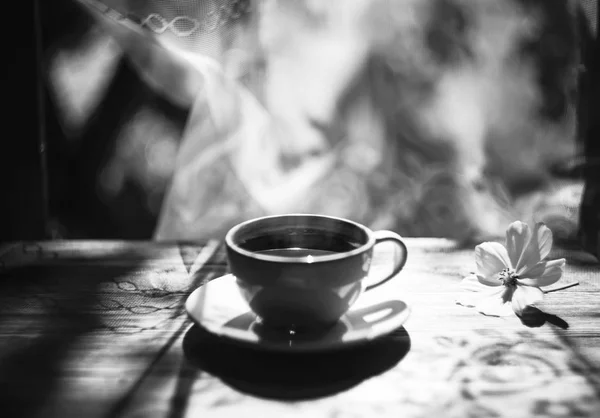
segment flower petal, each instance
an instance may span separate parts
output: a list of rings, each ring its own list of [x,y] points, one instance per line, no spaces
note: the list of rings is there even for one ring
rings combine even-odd
[[[528,225],[520,221],[516,221],[510,225],[506,232],[506,247],[513,267],[517,266],[519,259],[531,237],[531,233]]]
[[[536,279],[541,276],[544,272],[546,268],[547,262],[545,261],[540,261],[534,266],[529,269],[521,275],[519,280],[532,279]]]
[[[551,230],[542,223],[537,223],[533,232],[515,267],[516,273],[520,276],[526,275],[527,271],[531,269],[549,254],[553,242]]]
[[[476,274],[472,273],[465,277],[460,283],[460,288],[464,290],[475,292],[483,291],[491,287],[485,285],[480,282]]]
[[[551,250],[553,243],[553,236],[552,232],[545,224],[541,223],[536,223],[536,229],[538,245],[539,250],[540,254],[540,259],[545,259],[549,254]]]
[[[487,285],[482,282],[483,276],[472,273],[464,278],[459,285],[462,290],[474,292],[492,292],[497,291],[496,285],[492,286]],[[502,283],[498,279],[498,283]]]
[[[496,276],[505,268],[511,267],[510,260],[506,248],[501,244],[494,242],[485,242],[475,247],[475,255],[478,272],[480,273],[480,281],[485,284],[492,286],[499,286],[501,283]]]
[[[490,316],[508,316],[513,314],[513,310],[511,305],[511,301],[514,290],[514,287],[507,287],[503,286],[492,294],[489,294],[482,298],[475,304],[475,308],[482,314]]]
[[[537,287],[531,286],[524,286],[518,285],[516,289],[512,298],[512,307],[514,311],[517,315],[521,316],[525,308],[543,300],[543,294],[542,290]]]
[[[465,277],[460,283],[460,288],[464,290],[459,297],[456,298],[455,303],[468,307],[474,307],[478,301],[487,296],[499,291],[497,287],[492,287],[482,284],[476,274],[473,273]]]
[[[518,283],[528,286],[533,286],[542,287],[551,285],[558,281],[562,275],[562,270],[566,260],[562,258],[538,264],[545,266],[542,272],[535,275],[533,274],[538,268],[538,266],[528,272],[529,277],[518,279]]]

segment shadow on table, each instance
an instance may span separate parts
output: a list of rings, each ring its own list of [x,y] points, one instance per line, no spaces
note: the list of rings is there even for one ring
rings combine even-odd
[[[94,265],[81,265],[77,267],[77,274],[70,274],[69,266],[32,266],[20,267],[0,275],[0,320],[5,327],[1,341],[11,343],[0,346],[0,416],[36,416],[60,383],[63,364],[68,358],[69,351],[79,339],[101,327],[98,316],[91,308],[95,302],[94,292],[100,283],[125,274],[135,266],[98,266],[102,259],[93,259]]]
[[[128,311],[118,304],[118,300],[137,297],[138,303],[155,300],[158,296],[149,288],[147,297],[143,290],[121,290],[116,284],[136,270],[146,258],[134,248],[117,248],[102,255],[88,256],[84,253],[75,257],[46,251],[40,246],[36,246],[41,265],[24,265],[0,271],[0,322],[3,327],[0,340],[0,416],[16,416],[20,417],[37,416],[47,402],[54,401],[53,397],[64,381],[65,365],[70,359],[81,360],[78,356],[81,350],[73,351],[75,347],[85,346],[84,337],[100,330],[107,335],[106,342],[108,347],[117,339],[129,334],[117,333],[111,326],[115,324],[127,324]],[[123,398],[116,403],[111,415],[116,417],[127,404],[135,391],[149,372],[144,369],[131,387],[124,391]],[[185,254],[183,245],[179,250],[188,271],[195,253]],[[184,298],[182,294],[180,305],[171,311],[174,319],[182,314]],[[206,263],[208,271],[214,270],[216,261],[212,259]],[[198,272],[196,282],[206,276],[203,266]],[[159,356],[163,353],[162,342],[154,345]],[[102,306],[99,291],[108,304]],[[91,364],[87,370],[90,374],[94,369]],[[110,349],[106,349],[103,356],[110,354]],[[95,350],[104,347],[90,347],[90,351]],[[63,405],[66,410],[73,406],[68,404]],[[90,404],[97,399],[90,398]],[[191,289],[197,285],[192,282]],[[177,334],[170,339],[176,340]],[[153,336],[157,330],[151,330]]]
[[[183,349],[186,357],[192,365],[218,377],[225,383],[243,392],[260,397],[284,400],[295,400],[316,398],[331,395],[348,389],[371,377],[382,373],[394,367],[410,350],[411,342],[410,337],[402,326],[390,334],[364,345],[323,353],[283,353],[264,351],[242,345],[214,335],[196,325],[189,329],[184,338]]]
[[[526,308],[520,318],[522,323],[527,326],[536,328],[548,323],[557,327],[565,330],[569,328],[569,324],[563,319],[553,314],[549,314],[540,310],[540,309],[531,306]]]

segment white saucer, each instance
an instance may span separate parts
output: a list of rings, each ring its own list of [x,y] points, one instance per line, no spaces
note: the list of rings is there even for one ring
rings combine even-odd
[[[401,326],[410,315],[410,308],[404,301],[381,299],[387,295],[377,289],[364,293],[335,326],[320,334],[290,334],[265,328],[251,311],[239,291],[234,276],[229,274],[213,280],[207,284],[196,289],[188,298],[185,305],[190,318],[198,325],[218,336],[225,337],[237,342],[254,346],[263,349],[292,352],[325,351],[364,343],[389,333]]]

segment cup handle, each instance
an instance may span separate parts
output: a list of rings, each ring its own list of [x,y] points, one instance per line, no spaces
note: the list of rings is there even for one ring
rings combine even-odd
[[[400,272],[406,263],[408,253],[407,248],[400,235],[394,232],[386,230],[380,230],[378,231],[374,231],[374,235],[376,240],[375,246],[380,243],[388,241],[394,242],[401,250],[402,254],[401,258],[397,262],[392,272],[380,280],[367,286],[364,291],[367,291],[373,289],[385,283],[391,279]]]

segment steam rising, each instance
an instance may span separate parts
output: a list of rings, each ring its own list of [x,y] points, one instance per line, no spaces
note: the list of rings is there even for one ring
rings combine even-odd
[[[544,3],[519,0],[338,0],[266,0],[254,2],[250,19],[244,21],[241,35],[225,37],[217,67],[193,52],[172,52],[204,76],[204,87],[197,96],[157,235],[161,238],[222,235],[231,225],[253,216],[286,212],[315,212],[348,217],[378,228],[393,228],[406,235],[437,235],[467,240],[502,233],[507,223],[515,219],[529,220],[537,216],[532,205],[526,202],[528,194],[547,187],[552,164],[574,156],[573,111],[566,110],[559,118],[549,119],[540,112],[546,101],[539,84],[541,67],[531,54],[523,53],[524,46],[543,35]],[[555,80],[567,102],[573,82],[566,66],[562,77]],[[150,78],[164,74],[157,70]]]

